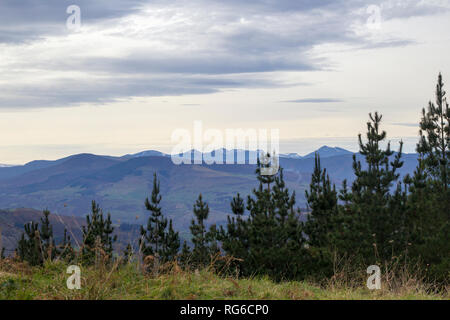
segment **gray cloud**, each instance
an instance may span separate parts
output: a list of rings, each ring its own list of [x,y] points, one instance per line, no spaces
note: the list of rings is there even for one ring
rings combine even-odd
[[[273,15],[283,13],[303,13],[320,18],[321,15],[331,13],[341,17],[341,23],[346,24],[345,19],[351,16],[356,8],[363,12],[368,5],[378,5],[382,10],[382,20],[434,14],[450,8],[446,0],[432,0],[425,2],[417,0],[390,1],[382,0],[301,0],[297,1],[287,0],[256,0],[252,1],[230,0],[225,2],[221,0],[176,0],[172,1],[156,0],[129,0],[125,1],[119,0],[76,0],[48,0],[43,1],[29,0],[3,0],[0,4],[0,29],[1,33],[0,42],[12,42],[16,43],[35,40],[50,34],[62,34],[66,32],[65,25],[68,15],[66,11],[67,7],[74,4],[78,5],[82,11],[82,22],[87,23],[93,23],[104,20],[119,18],[138,12],[144,5],[169,6],[181,7],[188,5],[195,5],[197,9],[212,10],[216,9],[234,12],[236,17]],[[330,34],[337,33],[343,28],[328,29]],[[237,36],[245,36],[244,32]],[[363,19],[368,18],[364,14]],[[327,21],[319,21],[323,23]]]
[[[348,44],[361,48],[371,49],[411,45],[413,41],[406,39],[390,39],[374,42],[352,32],[351,27],[354,22],[367,20],[365,9],[369,4],[382,4],[383,20],[435,13],[438,7],[434,5],[418,6],[419,1],[408,0],[400,8],[396,1],[326,0],[322,1],[260,0],[256,1],[182,0],[168,2],[161,0],[132,0],[128,1],[110,0],[79,0],[75,3],[82,9],[82,22],[100,29],[118,25],[118,29],[107,29],[108,36],[119,44],[124,40],[142,37],[142,46],[126,48],[126,42],[121,49],[129,49],[119,55],[109,55],[92,52],[82,46],[75,52],[66,51],[60,56],[48,56],[43,52],[11,61],[1,72],[10,79],[0,93],[0,108],[54,107],[84,103],[104,103],[136,96],[152,96],[198,94],[208,94],[231,88],[253,88],[286,86],[290,84],[280,82],[268,73],[280,71],[301,71],[322,70],[328,66],[328,61],[311,57],[309,53],[314,46],[330,43]],[[0,44],[12,47],[31,42],[43,43],[49,35],[56,36],[63,41],[69,33],[65,27],[67,6],[73,4],[73,0],[3,0],[0,4]],[[174,9],[162,18],[167,24],[167,29],[158,30],[151,27],[147,30],[140,31],[121,29],[121,19],[132,14],[142,14],[142,5],[155,5],[152,15],[166,8]],[[12,74],[28,76],[29,69],[41,76],[57,71],[58,75],[33,83],[19,79]],[[326,99],[322,98],[285,101],[295,103],[322,103],[343,102],[338,99]],[[185,8],[193,17],[192,23],[179,22]],[[161,40],[162,45],[153,47],[144,40]],[[62,41],[60,47],[65,48]]]
[[[242,73],[251,73],[281,71],[310,71],[320,69],[320,61],[301,57],[271,57],[268,55],[255,56],[243,53],[239,56],[230,52],[227,54],[221,54],[205,53],[189,57],[174,55],[170,57],[166,56],[153,56],[141,57],[131,56],[123,58],[93,58],[77,61],[72,61],[64,66],[59,64],[60,69],[68,68],[74,70],[87,70],[99,72],[110,72],[116,74],[152,74],[159,73],[196,74],[219,75]],[[225,84],[231,82],[223,80]]]
[[[205,77],[176,75],[176,77],[150,76],[131,78],[94,79],[82,81],[69,79],[45,84],[26,85],[14,86],[4,85],[0,97],[0,106],[5,109],[44,107],[56,107],[71,106],[84,103],[102,104],[132,97],[147,96],[176,96],[192,94],[207,94],[217,92],[222,88],[259,87],[272,87],[273,83],[263,79],[229,80],[217,79]]]
[[[264,14],[276,12],[306,11],[329,6],[335,1],[316,1],[312,0],[302,1],[296,1],[284,0],[280,1],[264,0],[253,1],[248,3],[235,0],[229,1],[225,4],[218,0],[199,0],[195,1],[177,0],[173,1],[155,0],[98,0],[94,1],[90,0],[47,0],[43,1],[29,0],[3,0],[0,4],[0,43],[16,43],[34,41],[48,35],[60,35],[67,32],[65,25],[68,15],[66,11],[67,7],[74,4],[81,8],[82,22],[88,24],[110,19],[118,18],[138,12],[143,5],[174,6],[182,6],[194,3],[200,8],[226,8],[247,14]]]
[[[68,6],[73,5],[78,5],[81,9],[81,17],[83,23],[94,23],[101,20],[119,18],[138,11],[141,5],[150,2],[147,0],[129,0],[125,1],[115,0],[79,0],[75,1],[71,0],[47,0],[43,1],[29,0],[2,0],[0,4],[0,43],[16,43],[33,41],[41,39],[47,35],[62,35],[67,33],[66,25],[66,21],[69,16],[66,12]]]

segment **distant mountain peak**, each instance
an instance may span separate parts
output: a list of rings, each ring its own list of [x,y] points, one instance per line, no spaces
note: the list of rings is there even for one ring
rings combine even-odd
[[[286,154],[280,154],[280,157],[283,158],[297,159],[301,159],[303,157],[301,156],[297,153],[288,153]]]
[[[303,159],[314,158],[316,152],[323,158],[342,155],[353,154],[353,153],[345,149],[338,147],[332,147],[325,145],[318,149],[304,156],[302,156],[297,153],[281,153],[280,156],[282,158],[297,159]],[[237,153],[242,152],[252,157],[258,155],[260,152],[260,150],[250,150],[232,149],[228,150],[224,148],[203,152],[193,149],[185,152],[185,154],[201,154],[209,156],[218,152],[223,152],[223,154],[232,153]],[[137,153],[124,155],[121,159],[127,159],[143,157],[169,157],[172,155],[155,150],[148,150]]]
[[[321,147],[317,150],[342,150],[346,151],[345,149],[338,147],[332,147],[325,145]]]
[[[170,156],[166,154],[156,150],[146,150],[138,153],[125,155],[121,158],[127,159],[134,158],[145,157],[154,156],[165,157]]]
[[[352,152],[342,148],[338,147],[332,147],[325,145],[315,151],[308,154],[303,157],[304,158],[314,158],[316,153],[322,158],[333,157],[333,156],[348,155],[353,154]]]

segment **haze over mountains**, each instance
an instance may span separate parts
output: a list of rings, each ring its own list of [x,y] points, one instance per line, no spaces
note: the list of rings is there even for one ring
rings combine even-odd
[[[106,212],[111,212],[114,223],[144,223],[148,217],[144,205],[144,199],[151,194],[153,173],[156,172],[161,182],[162,204],[164,213],[174,220],[175,227],[183,232],[187,231],[192,217],[192,207],[200,192],[209,204],[211,211],[209,223],[221,223],[226,221],[226,215],[230,213],[230,201],[237,193],[246,196],[258,185],[254,173],[256,166],[252,164],[175,165],[167,154],[152,150],[118,157],[89,154],[79,154],[53,161],[33,161],[22,166],[0,167],[0,208],[5,209],[21,208],[48,209],[60,215],[83,217],[89,212],[91,200],[96,200]],[[314,152],[307,155],[289,154],[280,155],[280,164],[284,169],[286,183],[290,189],[296,192],[297,204],[300,208],[306,207],[304,193],[309,184],[314,164]],[[344,149],[324,146],[316,151],[321,157],[322,166],[326,168],[331,178],[339,187],[344,179],[353,180],[352,161],[353,153]],[[403,158],[404,164],[400,171],[401,175],[413,172],[417,161],[417,154],[405,154]],[[255,151],[245,151],[247,161]]]

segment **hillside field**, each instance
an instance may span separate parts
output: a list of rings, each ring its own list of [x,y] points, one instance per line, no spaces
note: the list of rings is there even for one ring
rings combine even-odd
[[[399,286],[393,284],[393,280],[383,279],[381,290],[368,290],[362,277],[360,282],[354,282],[350,284],[334,280],[320,286],[311,282],[297,282],[293,281],[276,283],[266,278],[243,279],[219,274],[205,270],[192,272],[185,272],[177,267],[168,272],[158,275],[144,275],[135,263],[123,266],[110,268],[98,267],[81,268],[81,290],[67,290],[66,281],[70,275],[66,274],[67,265],[59,262],[48,263],[43,267],[32,268],[18,263],[4,260],[0,265],[0,300],[7,299],[27,300],[31,299],[44,300],[90,299],[99,300],[124,300],[132,299],[145,300],[149,299],[154,300],[208,300],[213,299],[224,300],[329,300],[354,299],[421,300],[450,300],[448,292],[433,293],[431,288],[420,284],[412,279],[408,279]]]

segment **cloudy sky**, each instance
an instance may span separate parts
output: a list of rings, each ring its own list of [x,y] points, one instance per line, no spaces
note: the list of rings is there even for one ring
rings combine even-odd
[[[204,127],[222,130],[229,128],[280,129],[281,152],[307,153],[324,144],[357,150],[356,135],[364,131],[369,112],[377,110],[384,115],[384,127],[393,142],[404,139],[408,153],[414,150],[421,110],[433,96],[438,73],[442,71],[445,81],[450,78],[450,0],[363,1],[359,0],[265,0],[249,1],[187,0],[183,1],[141,0],[1,0],[0,8],[0,163],[23,163],[36,159],[53,159],[80,152],[117,155],[151,149],[170,152],[172,148],[171,136],[174,130],[182,128],[192,130],[194,120],[201,120]],[[80,28],[75,28],[67,7],[77,5],[81,12]]]

